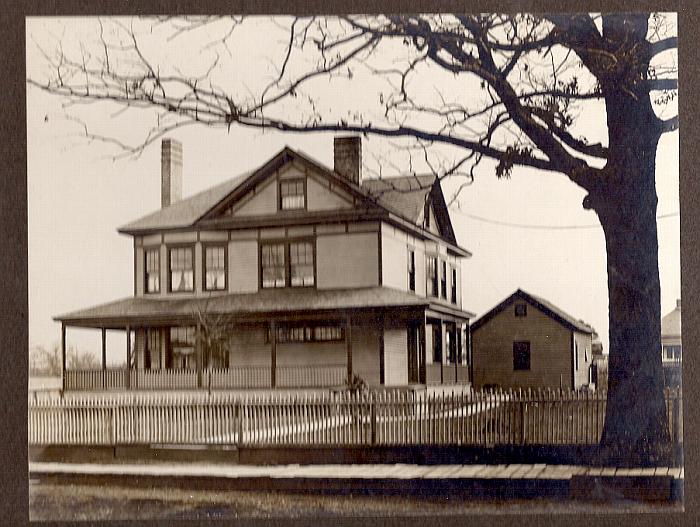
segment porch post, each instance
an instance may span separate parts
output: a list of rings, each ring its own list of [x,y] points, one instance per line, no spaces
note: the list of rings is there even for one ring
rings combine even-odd
[[[346,318],[345,331],[346,350],[347,356],[347,374],[348,384],[351,385],[352,383],[353,373],[352,350],[352,329],[351,318],[349,314]]]
[[[62,321],[61,326],[61,387],[62,393],[66,388],[66,325]]]
[[[461,324],[455,321],[453,334],[451,338],[455,341],[452,343],[454,351],[454,371],[455,375],[454,380],[456,384],[458,381],[458,372],[459,362],[461,351],[461,340],[460,336],[461,332]]]
[[[131,337],[130,339],[131,334],[131,330],[130,326],[126,326],[126,358],[127,362],[126,367],[126,388],[129,389],[131,388]]]
[[[102,369],[102,380],[103,390],[106,386],[106,328],[101,328],[102,348],[102,363],[101,361]]]
[[[444,375],[443,371],[443,367],[446,362],[446,326],[443,320],[439,320],[440,327],[441,343],[440,341],[441,351],[440,378],[441,384],[445,383]]]
[[[276,387],[276,364],[277,360],[276,353],[277,336],[276,325],[276,321],[272,319],[269,326],[270,332],[271,354],[271,372],[270,370],[271,387],[274,388]]]
[[[203,359],[202,355],[203,349],[202,343],[201,334],[202,327],[201,322],[198,322],[196,327],[195,352],[197,375],[197,387],[200,388],[202,387],[202,365]]]

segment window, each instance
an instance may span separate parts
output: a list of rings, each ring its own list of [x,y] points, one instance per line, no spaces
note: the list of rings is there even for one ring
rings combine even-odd
[[[305,209],[306,205],[305,194],[305,179],[292,179],[290,180],[281,180],[279,185],[280,205],[280,210],[292,210]]]
[[[578,342],[574,341],[574,368],[577,372],[579,368],[579,355]]]
[[[433,343],[433,363],[442,363],[442,331],[441,327],[437,325],[432,325]]]
[[[295,242],[289,244],[290,262],[290,279],[292,287],[301,286],[314,286],[314,248],[312,242]]]
[[[160,356],[160,329],[149,329],[147,332],[147,343],[144,352],[144,368],[149,370],[152,366],[154,356],[157,364]]]
[[[170,291],[177,292],[189,292],[193,291],[193,247],[177,247],[169,249],[170,263],[170,281],[169,285]]]
[[[415,277],[415,251],[412,249],[408,249],[408,284],[409,290],[415,292],[416,288]]]
[[[277,327],[277,343],[283,343],[323,342],[344,341],[344,327],[341,325],[328,325],[289,325],[291,326],[283,325]],[[270,334],[268,329],[266,338],[266,342],[270,342]]]
[[[226,246],[219,245],[215,246],[204,246],[204,266],[205,270],[204,277],[204,290],[209,291],[218,291],[226,289],[226,265],[227,261],[226,254]]]
[[[426,271],[427,284],[426,289],[429,295],[436,297],[438,296],[438,288],[437,265],[438,261],[436,257],[428,257],[427,262],[427,273]]]
[[[663,351],[662,358],[663,362],[672,362],[681,360],[681,346],[675,345],[668,345],[663,347]]]
[[[267,244],[261,244],[261,279],[263,288],[279,288],[288,286],[297,287],[313,286],[315,282],[314,261],[314,244],[310,241],[298,241],[294,242]]]
[[[450,302],[457,304],[457,271],[455,267],[451,267],[451,285]]]
[[[530,348],[530,341],[515,341],[513,344],[513,367],[514,371],[526,371],[530,370],[530,361],[531,357]]]
[[[447,299],[447,265],[445,261],[441,261],[441,269],[440,290],[440,294],[443,299]]]
[[[145,250],[145,293],[160,293],[160,248],[153,248]]]
[[[424,205],[424,210],[423,227],[426,229],[430,229],[430,202],[426,201]]]
[[[515,304],[515,316],[518,317],[526,317],[527,315],[527,305],[523,303],[517,303],[519,304]]]
[[[450,364],[455,364],[459,363],[458,348],[458,341],[457,337],[456,324],[446,324],[445,339],[446,337],[447,362]]]
[[[192,326],[187,327],[170,327],[170,337],[172,356],[172,367],[178,369],[192,369],[196,368],[195,346],[196,338],[196,328]]]

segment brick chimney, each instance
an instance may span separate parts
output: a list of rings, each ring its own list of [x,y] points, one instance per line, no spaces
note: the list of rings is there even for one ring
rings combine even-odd
[[[161,162],[161,207],[164,208],[180,200],[182,195],[182,147],[181,143],[173,139],[162,139]]]
[[[334,137],[334,171],[339,174],[349,179],[358,185],[362,184],[361,167],[362,160],[361,149],[361,136],[347,136],[345,137]]]

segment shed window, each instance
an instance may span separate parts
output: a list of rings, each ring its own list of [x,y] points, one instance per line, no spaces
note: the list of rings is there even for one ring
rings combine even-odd
[[[193,291],[193,247],[179,247],[170,249],[170,291],[181,292],[189,292]]]
[[[515,341],[513,344],[513,367],[514,371],[526,371],[530,370],[531,357],[530,346],[530,341]]]
[[[302,179],[293,179],[291,180],[284,180],[280,181],[279,191],[280,197],[280,210],[292,210],[303,209],[306,207],[305,192],[305,181]]]
[[[145,293],[156,293],[160,292],[160,248],[154,248],[145,250]]]

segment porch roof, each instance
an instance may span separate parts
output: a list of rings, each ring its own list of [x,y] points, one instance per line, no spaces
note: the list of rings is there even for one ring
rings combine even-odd
[[[319,290],[311,288],[262,290],[255,293],[225,294],[216,296],[179,298],[131,297],[56,316],[54,320],[73,326],[118,328],[128,324],[138,325],[139,323],[177,321],[195,318],[198,313],[238,315],[242,318],[271,314],[296,314],[317,312],[396,308],[427,308],[430,303],[428,299],[385,287],[371,287],[355,289]]]

